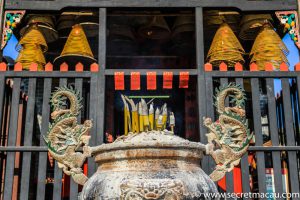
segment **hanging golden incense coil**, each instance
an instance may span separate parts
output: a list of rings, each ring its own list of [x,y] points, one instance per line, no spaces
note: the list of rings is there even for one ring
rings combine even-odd
[[[235,63],[240,62],[240,63],[244,63],[243,54],[244,56],[245,52],[242,46],[232,30],[231,29],[226,23],[223,23],[217,31],[215,35],[209,50],[207,57],[208,62],[209,62],[214,66],[218,66],[223,62],[224,62],[230,67],[234,67]]]
[[[38,28],[37,25],[33,24],[35,25],[31,25],[25,32],[23,36],[20,40],[17,46],[17,50],[20,50],[21,46],[25,45],[26,44],[39,45],[41,48],[42,52],[46,52],[48,49],[48,47],[45,39],[43,35]]]
[[[157,15],[153,17],[150,23],[146,25],[139,28],[138,32],[142,37],[155,40],[163,40],[167,39],[170,35],[171,32],[168,25],[163,16]]]
[[[249,15],[244,15],[242,19],[240,24],[241,28],[239,35],[240,38],[244,40],[254,40],[256,37],[259,31],[263,25],[266,21],[272,22],[273,20],[271,15],[269,14],[247,14]]]
[[[30,66],[33,63],[35,63],[39,66],[37,67],[39,71],[43,70],[46,63],[46,61],[41,48],[39,45],[33,44],[24,44],[16,60],[16,62],[18,62],[22,64],[23,70],[29,70]]]
[[[94,58],[93,54],[84,31],[81,26],[82,25],[74,25],[72,30],[67,40],[61,55],[56,58],[55,57],[54,64],[55,66],[59,66],[64,62],[66,62],[69,66],[73,66],[73,67],[79,62],[80,62],[85,66],[90,66],[92,63],[97,62]]]
[[[288,65],[288,61],[286,55],[288,54],[288,50],[277,33],[275,31],[269,23],[268,24],[264,24],[256,38],[250,53],[251,61],[251,62],[255,62],[258,66],[259,70],[264,70],[265,68],[265,64],[268,63],[272,63],[273,67],[277,69],[278,69],[283,62],[287,63]]]
[[[31,15],[27,20],[27,25],[20,30],[20,35],[23,36],[28,28],[30,28],[31,25],[36,25],[39,30],[43,35],[48,44],[49,43],[56,41],[58,38],[58,32],[53,28],[55,27],[54,22],[55,18],[53,16],[47,15]]]

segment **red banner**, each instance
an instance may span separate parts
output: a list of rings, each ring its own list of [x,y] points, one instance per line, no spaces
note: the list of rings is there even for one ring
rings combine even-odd
[[[173,77],[173,72],[164,72],[163,75],[163,89],[172,89]]]
[[[140,90],[140,72],[131,72],[131,90]]]
[[[115,72],[114,74],[115,90],[124,90],[125,88],[124,76],[124,72]]]
[[[180,72],[179,79],[179,88],[188,88],[189,82],[189,72]]]
[[[147,72],[147,90],[155,90],[157,89],[156,76],[156,72]]]

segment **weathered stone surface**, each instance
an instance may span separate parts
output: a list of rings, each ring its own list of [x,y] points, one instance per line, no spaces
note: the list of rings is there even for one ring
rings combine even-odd
[[[97,147],[93,147],[93,152],[95,156],[95,160],[98,164],[98,170],[86,183],[81,194],[80,199],[84,200],[91,199],[98,199],[104,200],[108,199],[133,200],[146,200],[150,199],[171,200],[194,199],[205,199],[202,193],[217,192],[214,182],[204,173],[200,167],[200,162],[205,150],[205,145],[185,140],[166,131],[164,132],[152,131],[152,132],[137,134],[131,134],[118,138],[113,144],[105,144]]]

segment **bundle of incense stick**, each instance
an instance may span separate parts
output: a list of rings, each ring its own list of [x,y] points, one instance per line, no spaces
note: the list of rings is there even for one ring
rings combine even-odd
[[[126,136],[129,132],[134,133],[138,133],[150,131],[154,130],[161,131],[167,129],[167,125],[174,134],[175,121],[175,117],[173,112],[168,112],[167,104],[165,103],[161,108],[157,107],[154,110],[154,103],[149,101],[148,105],[145,100],[141,99],[137,104],[131,99],[124,95],[121,95],[122,100],[124,105],[124,133]],[[131,107],[131,112],[129,108],[129,107]]]

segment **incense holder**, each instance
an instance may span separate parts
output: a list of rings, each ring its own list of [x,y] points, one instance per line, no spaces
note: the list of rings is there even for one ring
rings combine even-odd
[[[216,193],[217,191],[215,184],[203,171],[200,166],[201,159],[206,149],[205,145],[185,140],[168,132],[153,131],[137,134],[131,134],[118,138],[113,144],[106,144],[93,148],[93,153],[95,156],[95,161],[98,165],[98,170],[85,184],[80,197],[82,199],[163,199],[175,200],[178,199],[198,199],[202,197],[204,193]]]

